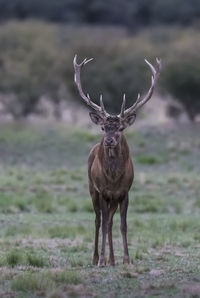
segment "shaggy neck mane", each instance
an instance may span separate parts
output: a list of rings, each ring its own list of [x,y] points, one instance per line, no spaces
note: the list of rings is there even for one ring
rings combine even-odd
[[[107,148],[103,143],[103,138],[100,145],[99,155],[99,159],[103,162],[103,168],[107,177],[112,180],[115,180],[124,173],[125,169],[125,165],[127,160],[129,156],[129,149],[125,138],[123,134],[120,141],[118,144],[115,148]]]

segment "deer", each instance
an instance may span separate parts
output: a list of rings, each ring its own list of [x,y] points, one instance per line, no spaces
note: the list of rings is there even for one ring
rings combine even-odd
[[[115,259],[113,247],[112,231],[113,217],[119,205],[121,223],[120,227],[122,238],[124,255],[123,258],[123,264],[130,264],[130,260],[127,241],[127,213],[129,201],[129,191],[133,182],[134,176],[134,169],[130,154],[129,148],[123,131],[134,123],[136,118],[136,114],[141,107],[149,101],[152,96],[154,89],[160,74],[162,62],[161,59],[156,58],[156,66],[154,67],[146,58],[145,61],[150,68],[152,73],[151,81],[151,85],[146,95],[141,97],[139,93],[136,100],[131,107],[126,109],[126,97],[124,93],[123,97],[120,114],[116,115],[109,114],[106,110],[102,98],[101,94],[99,106],[90,98],[89,94],[85,94],[82,88],[81,77],[81,69],[94,58],[89,59],[85,58],[79,65],[77,62],[77,56],[76,54],[73,61],[74,71],[74,80],[80,95],[83,100],[92,110],[89,114],[93,123],[100,126],[104,133],[100,142],[91,149],[88,160],[88,169],[89,191],[92,199],[93,207],[95,214],[95,236],[94,243],[93,264],[102,267],[106,266],[106,239],[108,234],[109,254],[109,265],[115,266]],[[100,225],[102,230],[102,243],[100,257],[98,250]],[[101,217],[102,219],[102,227],[101,224]]]

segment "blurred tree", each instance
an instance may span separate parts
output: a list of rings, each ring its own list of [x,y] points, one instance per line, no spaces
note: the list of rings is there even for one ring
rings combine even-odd
[[[40,112],[38,103],[41,97],[46,98],[54,104],[55,117],[59,118],[62,100],[68,101],[75,99],[81,104],[81,100],[74,85],[73,78],[74,72],[72,64],[74,55],[78,53],[78,62],[85,57],[95,57],[94,61],[88,64],[83,71],[82,79],[84,91],[90,93],[91,97],[98,102],[100,93],[104,95],[104,101],[109,112],[118,113],[122,101],[123,93],[127,93],[127,107],[136,99],[138,93],[144,94],[149,88],[151,72],[143,60],[146,56],[153,64],[156,57],[162,57],[165,65],[159,83],[165,93],[169,93],[183,104],[192,120],[199,111],[199,102],[198,97],[199,91],[200,71],[199,67],[200,63],[200,35],[197,30],[163,29],[155,29],[132,36],[128,35],[126,31],[105,27],[82,27],[53,25],[34,21],[18,22],[14,21],[0,26],[0,93],[4,95],[3,104],[6,110],[16,118],[24,117],[32,113]]]
[[[169,24],[167,25],[175,24],[188,25],[199,18],[200,18],[200,1],[198,0],[167,0],[169,1],[163,0],[156,0],[152,6],[151,17],[151,23],[160,24]]]
[[[23,24],[17,23],[12,23],[2,26],[0,32],[0,59],[1,63],[0,72],[0,92],[5,95],[7,95],[7,101],[4,100],[4,106],[7,112],[11,113],[15,118],[26,117],[31,113],[38,112],[37,105],[41,96],[46,95],[50,96],[56,100],[62,81],[60,77],[59,63],[63,63],[57,60],[57,54],[60,49],[56,42],[56,33],[54,27],[32,22]]]
[[[0,20],[6,20],[12,18],[22,19],[33,18],[42,19],[55,22],[62,22],[98,24],[110,24],[127,26],[133,30],[138,27],[147,26],[154,24],[174,24],[187,25],[192,23],[200,18],[200,0],[194,0],[134,0],[136,1],[128,0],[108,0],[106,1],[96,0],[17,0],[0,0]]]
[[[185,109],[191,121],[193,121],[196,115],[200,113],[200,102],[199,98],[200,90],[200,59],[198,63],[195,59],[193,60],[186,60],[182,61],[178,60],[168,64],[165,70],[163,82],[165,88],[170,94],[174,96],[174,98],[181,102]]]
[[[161,79],[161,83],[163,88],[166,92],[170,94],[178,101],[182,104],[189,117],[192,122],[196,115],[200,113],[200,101],[199,99],[200,89],[200,33],[196,30],[188,29],[183,31],[178,31],[174,35],[175,39],[169,42],[166,51],[165,67]]]
[[[95,60],[88,64],[82,71],[82,81],[85,92],[90,94],[91,98],[97,103],[99,103],[99,97],[102,92],[104,101],[110,113],[118,113],[122,102],[123,94],[126,93],[127,97],[127,106],[129,106],[136,100],[138,93],[144,93],[148,90],[151,78],[151,73],[148,66],[144,63],[144,57],[149,57],[150,60],[155,55],[150,44],[142,42],[138,39],[132,41],[132,39],[122,39],[121,43],[110,39],[110,35],[108,31],[104,36],[104,40],[103,41],[96,36],[95,40],[90,36],[91,40],[79,41],[78,49],[73,51],[78,54],[78,63],[85,57],[95,57]],[[78,98],[77,91],[74,87],[74,84],[70,84],[71,93]],[[73,77],[73,68],[70,76]],[[70,81],[68,77],[68,82]]]
[[[127,25],[132,21],[131,16],[133,11],[133,7],[130,0],[123,1],[119,0],[109,0],[105,2],[100,0],[86,0],[85,11],[85,21],[89,23],[96,24],[110,24]]]

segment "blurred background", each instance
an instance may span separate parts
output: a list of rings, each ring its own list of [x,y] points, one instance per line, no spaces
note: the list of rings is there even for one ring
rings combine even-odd
[[[163,297],[200,297],[200,140],[199,136],[200,106],[200,0],[8,0],[0,0],[0,297],[47,298],[82,297]],[[163,59],[163,69],[154,93],[150,101],[141,109],[133,126],[125,131],[135,169],[135,180],[129,194],[128,225],[128,242],[132,265],[128,268],[121,266],[123,253],[121,239],[119,210],[114,217],[113,235],[117,266],[113,268],[107,267],[101,270],[91,265],[94,236],[94,212],[88,189],[87,162],[89,151],[101,139],[99,128],[91,123],[86,106],[77,91],[74,82],[73,58],[76,53],[80,62],[86,57],[95,59],[82,70],[83,89],[97,103],[102,92],[106,110],[111,113],[119,113],[123,94],[127,95],[127,107],[131,105],[139,92],[142,96],[148,91],[151,81],[151,71],[143,59],[147,58],[154,65],[158,56]]]
[[[76,53],[80,62],[84,57],[95,58],[86,68],[83,72],[82,79],[84,88],[94,101],[99,99],[99,94],[103,93],[105,105],[109,112],[118,113],[120,108],[123,92],[127,93],[127,105],[131,104],[136,98],[138,92],[144,94],[149,89],[151,72],[143,60],[147,57],[153,64],[156,57],[162,57],[164,66],[153,100],[148,104],[150,111],[145,109],[142,119],[150,121],[167,122],[172,120],[179,121],[197,121],[200,110],[200,2],[196,0],[138,0],[132,1],[109,0],[105,1],[97,0],[0,0],[0,119],[12,119],[17,120],[30,118],[34,115],[75,123],[85,120],[86,124],[89,116],[83,112],[84,107],[74,85],[72,60]]]

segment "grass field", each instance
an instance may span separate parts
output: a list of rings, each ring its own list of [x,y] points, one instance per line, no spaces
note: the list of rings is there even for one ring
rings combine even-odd
[[[119,226],[119,212],[114,217],[113,235],[117,266],[100,268],[91,265],[93,248],[94,216],[87,183],[87,156],[92,145],[101,137],[85,129],[72,129],[62,126],[41,126],[18,125],[1,125],[0,136],[0,297],[47,297],[51,298],[80,297],[200,297],[200,148],[199,127],[192,126],[145,128],[139,130],[129,129],[127,136],[135,166],[135,180],[130,195],[128,218],[128,240],[132,264],[128,267],[122,264],[123,251]]]

